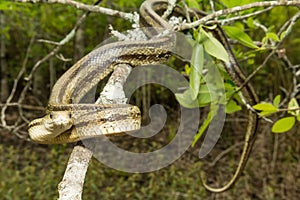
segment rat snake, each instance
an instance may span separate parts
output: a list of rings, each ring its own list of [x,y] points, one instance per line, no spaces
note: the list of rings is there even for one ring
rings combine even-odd
[[[141,123],[140,118],[140,111],[136,106],[125,104],[100,105],[92,104],[79,104],[80,101],[88,91],[97,85],[99,81],[108,75],[114,68],[118,64],[124,63],[133,66],[161,63],[165,61],[171,55],[171,51],[175,44],[176,36],[170,32],[162,37],[155,37],[147,41],[120,41],[104,45],[94,50],[80,60],[74,65],[57,81],[52,90],[46,116],[34,120],[30,123],[28,128],[31,139],[36,142],[46,144],[76,142],[81,139],[95,137],[101,135],[113,135],[128,131],[133,131],[139,129]],[[162,19],[158,13],[162,13],[167,8],[168,4],[166,0],[147,0],[140,6],[141,23],[145,26],[153,27],[152,31],[146,35],[154,35],[159,32],[157,28],[172,30],[172,28],[166,20]],[[252,148],[258,124],[258,116],[249,109],[248,118],[248,123],[243,150],[238,166],[231,180],[224,186],[220,188],[213,188],[203,182],[205,188],[213,192],[222,192],[228,189],[233,185],[240,175],[244,168]],[[245,76],[243,74],[227,40],[226,36],[218,24],[217,27],[212,31],[215,37],[219,39],[229,54],[229,62],[224,64],[226,71],[237,86],[241,86],[245,80]],[[253,87],[248,83],[241,91],[243,96],[249,105],[257,104],[258,100]],[[194,16],[199,15],[201,18],[205,13],[197,10],[189,10],[190,16]],[[174,12],[184,13],[182,8],[175,6]]]

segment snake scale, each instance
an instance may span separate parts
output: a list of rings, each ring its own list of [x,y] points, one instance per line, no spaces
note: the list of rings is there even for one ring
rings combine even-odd
[[[165,62],[170,55],[176,39],[172,33],[159,37],[153,38],[147,41],[120,41],[104,45],[94,50],[80,60],[61,76],[54,86],[50,96],[46,115],[42,118],[36,119],[30,123],[28,128],[29,134],[32,140],[37,142],[46,144],[75,142],[85,138],[89,138],[104,135],[113,135],[128,131],[133,131],[140,128],[140,111],[136,106],[125,104],[101,104],[97,105],[93,104],[81,104],[79,103],[87,92],[94,87],[105,77],[112,71],[117,64],[128,64],[132,66],[161,63]],[[203,180],[203,184],[207,190],[214,192],[222,192],[228,190],[236,181],[239,177],[245,166],[253,145],[258,123],[258,116],[249,109],[247,130],[245,138],[245,142],[240,160],[237,168],[233,176],[227,184],[220,188],[213,188],[209,186]],[[152,32],[146,35],[153,35],[157,34],[159,29],[163,29],[172,30],[172,26],[158,14],[167,9],[168,2],[164,0],[147,0],[140,6],[141,25],[146,26],[153,27]],[[217,39],[219,39],[229,54],[229,62],[224,64],[226,71],[237,86],[241,86],[246,79],[231,49],[226,36],[218,24],[215,29],[211,30]],[[258,99],[252,86],[248,83],[241,91],[243,96],[249,105],[257,104]],[[190,16],[199,15],[201,18],[205,13],[197,10],[189,10]],[[174,12],[184,13],[182,8],[175,6]]]

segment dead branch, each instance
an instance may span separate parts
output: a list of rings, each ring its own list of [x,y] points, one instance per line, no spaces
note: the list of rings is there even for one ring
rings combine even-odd
[[[217,11],[202,18],[198,20],[191,23],[186,23],[181,25],[176,28],[178,30],[184,30],[189,29],[194,27],[198,27],[199,25],[206,24],[206,22],[207,22],[221,16],[231,14],[245,10],[247,10],[253,8],[265,7],[286,6],[298,6],[300,5],[300,1],[295,1],[297,0],[293,1],[270,1],[256,2],[248,4],[242,6],[238,6],[231,8],[226,9]]]
[[[56,3],[60,4],[67,5],[74,7],[77,9],[93,12],[100,13],[111,16],[114,16],[126,19],[126,20],[130,20],[133,19],[133,15],[131,13],[127,13],[116,10],[115,10],[108,8],[97,6],[92,5],[88,5],[83,3],[71,0],[46,0],[48,1],[40,0],[14,0],[14,2],[33,3],[47,3],[52,4]]]

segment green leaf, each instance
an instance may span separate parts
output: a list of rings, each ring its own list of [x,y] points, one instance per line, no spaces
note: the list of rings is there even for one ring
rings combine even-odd
[[[206,50],[207,53],[225,62],[229,62],[229,57],[227,52],[223,46],[211,33],[207,33],[203,28],[200,28],[200,32],[198,36],[198,42],[202,42],[205,50]]]
[[[269,111],[275,111],[276,113],[277,109],[273,104],[269,103],[260,103],[253,106],[253,108],[257,110],[263,111],[267,111],[271,112]]]
[[[259,48],[259,47],[255,45],[251,38],[250,38],[248,34],[247,34],[240,28],[233,26],[224,26],[222,27],[228,35],[230,37],[237,40],[244,45],[250,48],[255,48],[253,49]]]
[[[244,32],[244,24],[240,22],[235,22],[234,25],[234,27],[236,27],[240,29],[240,30]]]
[[[187,108],[191,108],[202,107],[206,106],[210,104],[212,100],[211,99],[211,93],[208,88],[207,85],[204,85],[202,84],[199,90],[199,94],[196,100],[192,99],[192,95],[191,88],[187,89],[184,93],[176,93],[175,96],[178,102],[183,106]]]
[[[193,100],[191,95],[191,91],[192,90],[188,89],[183,93],[176,93],[175,96],[178,102],[183,106],[187,108],[194,108],[198,107],[198,105],[197,101]]]
[[[205,26],[206,29],[213,30],[217,28],[217,25],[216,24],[209,26]]]
[[[1,2],[0,3],[0,11],[11,10],[13,10],[13,5],[15,5],[11,2],[7,1],[3,1]]]
[[[254,22],[253,17],[252,19],[251,17],[247,19],[247,25],[249,28],[256,29],[257,28],[254,24]]]
[[[230,8],[231,7],[239,6],[243,5],[248,4],[255,1],[256,0],[221,0],[221,1],[225,6]]]
[[[204,52],[202,44],[195,44],[192,55],[191,64],[190,79],[191,97],[194,101],[196,99],[199,92],[200,85],[202,74],[203,67],[204,63]]]
[[[278,108],[281,100],[281,96],[279,95],[278,95],[274,98],[273,103],[273,105],[277,108]]]
[[[198,99],[198,106],[201,107],[207,106],[210,102],[211,104],[212,99],[211,98],[211,91],[209,91],[209,90],[207,86],[208,85],[201,85],[199,92]]]
[[[226,91],[236,92],[237,87],[233,84],[230,82],[225,82],[224,85]]]
[[[210,112],[208,114],[207,118],[206,118],[198,131],[198,132],[195,137],[192,143],[192,148],[196,143],[199,139],[200,139],[204,132],[205,131],[212,120],[217,113],[217,111],[219,107],[219,105],[212,104],[210,108]]]
[[[300,114],[296,116],[298,122],[299,121],[300,121]]]
[[[240,5],[240,0],[222,0],[223,4],[227,7],[229,8]]]
[[[260,116],[267,116],[275,113],[278,111],[262,111],[261,113],[260,111]]]
[[[299,106],[297,101],[296,98],[292,98],[288,104],[288,109],[294,109],[287,112],[295,116],[299,115],[299,110],[295,110],[295,109],[299,109]]]
[[[249,65],[253,65],[255,62],[255,60],[250,58],[247,60],[247,64]]]
[[[187,0],[187,4],[189,8],[195,8],[199,10],[200,10],[200,8],[199,3],[195,0]]]
[[[185,69],[184,72],[186,75],[189,75],[191,70],[191,68],[187,63],[184,68]]]
[[[279,39],[280,37],[280,41],[281,40],[284,38],[287,32],[288,31],[283,31],[280,35]]]
[[[272,132],[277,133],[282,133],[288,131],[294,126],[295,122],[295,117],[286,117],[284,118],[283,118],[275,122],[272,128]]]
[[[280,40],[278,36],[273,32],[268,32],[266,35],[267,38],[270,39],[275,40],[273,41],[279,42]]]
[[[239,111],[241,110],[241,106],[239,106],[236,102],[231,100],[232,101],[229,101],[226,105],[226,113],[230,114],[231,113],[235,113],[233,112]]]

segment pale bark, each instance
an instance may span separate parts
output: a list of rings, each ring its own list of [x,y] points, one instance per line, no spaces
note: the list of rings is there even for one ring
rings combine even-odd
[[[88,149],[78,145],[73,150],[68,162],[64,176],[58,187],[59,195],[59,200],[81,200],[82,198],[83,185],[89,162],[92,156],[92,152]],[[116,68],[102,92],[96,103],[104,103],[119,104],[126,103],[125,94],[123,90],[123,85],[125,81],[131,70],[130,66],[124,64],[120,64]],[[91,138],[90,142],[93,142]]]

